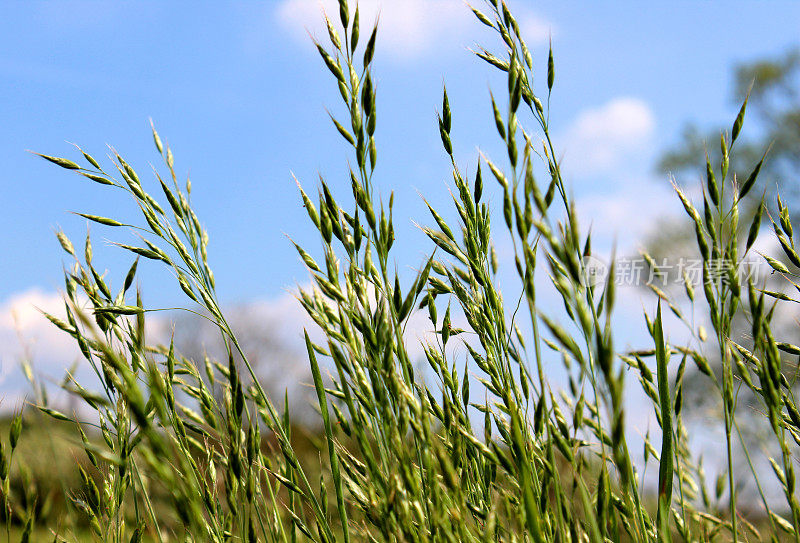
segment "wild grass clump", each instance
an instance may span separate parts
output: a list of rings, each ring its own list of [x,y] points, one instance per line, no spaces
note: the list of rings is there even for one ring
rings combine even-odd
[[[800,422],[790,367],[800,348],[775,337],[770,324],[777,311],[790,311],[793,299],[734,274],[749,252],[766,216],[787,259],[765,258],[792,286],[800,266],[787,207],[779,200],[775,219],[762,200],[751,226],[738,224],[739,208],[753,197],[761,162],[747,180],[731,178],[726,171],[744,120],[746,101],[728,134],[721,135],[722,163],[708,166],[701,208],[675,187],[694,229],[703,267],[702,297],[685,285],[695,312],[705,311],[713,333],[695,331],[688,345],[671,345],[666,332],[666,310],[687,324],[680,305],[658,289],[644,320],[653,344],[632,352],[619,352],[614,345],[615,272],[602,284],[588,280],[584,257],[591,254],[591,234],[582,231],[550,131],[549,104],[557,73],[551,48],[545,74],[534,74],[532,56],[507,5],[494,0],[472,13],[501,40],[495,51],[480,49],[476,55],[507,76],[507,84],[490,99],[498,135],[508,152],[501,162],[481,156],[471,176],[455,161],[451,139],[452,113],[445,89],[438,121],[445,156],[451,161],[457,224],[450,224],[430,205],[430,255],[411,278],[398,273],[394,257],[393,197],[383,200],[375,192],[377,111],[372,67],[378,28],[361,36],[358,8],[340,0],[338,22],[326,19],[330,44],[315,44],[343,100],[345,114],[332,123],[351,148],[350,194],[336,194],[323,179],[316,194],[299,188],[304,209],[319,234],[321,249],[296,246],[313,282],[297,298],[322,334],[304,334],[324,434],[316,460],[297,453],[291,435],[291,414],[266,393],[222,309],[206,254],[209,238],[191,204],[191,185],[179,183],[172,153],[153,128],[154,143],[167,172],[148,184],[115,152],[107,168],[82,150],[82,164],[61,157],[41,156],[92,181],[125,192],[139,207],[143,221],[135,225],[88,213],[81,216],[112,229],[128,228],[141,235],[138,245],[118,244],[135,259],[116,287],[94,267],[89,238],[81,255],[62,232],[57,237],[73,261],[65,274],[65,319],[47,317],[73,339],[97,377],[98,390],[89,390],[69,377],[63,385],[94,414],[90,425],[41,404],[42,412],[72,423],[88,463],[79,468],[84,488],[71,494],[72,512],[49,527],[60,539],[93,539],[105,541],[454,541],[746,541],[800,537],[800,510],[795,494],[795,455],[800,438]],[[190,301],[189,308],[214,324],[226,344],[227,360],[188,360],[170,345],[152,345],[146,336],[148,309],[133,288],[139,258],[157,261],[167,268]],[[688,364],[698,367],[723,404],[726,467],[711,498],[702,466],[691,453],[682,397],[683,378]],[[741,437],[735,410],[739,392],[745,388],[755,393],[780,454],[768,459],[786,499],[783,508],[765,499],[762,477],[747,453],[748,465],[735,464],[733,451]],[[627,439],[625,391],[637,382],[649,399],[661,432],[654,442],[646,438],[644,463],[635,463]],[[493,227],[513,240],[513,264],[523,291],[500,293]],[[405,326],[415,311],[427,312],[434,339],[424,343],[425,370],[416,365]],[[763,499],[761,518],[743,516],[737,490],[750,469]],[[536,265],[544,266],[565,310],[557,314],[537,301]],[[753,325],[748,341],[732,334],[732,320],[741,315]],[[566,388],[553,383],[548,367],[560,361],[568,378]],[[651,492],[642,475],[649,462],[657,464],[657,487]],[[490,191],[501,204],[495,214],[486,199]],[[162,193],[162,203],[148,193],[149,185]],[[711,360],[721,360],[722,373],[711,371]],[[455,355],[452,344],[460,343],[467,356]],[[456,314],[466,328],[453,327]]]

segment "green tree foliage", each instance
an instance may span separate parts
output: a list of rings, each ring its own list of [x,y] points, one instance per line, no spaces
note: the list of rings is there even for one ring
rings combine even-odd
[[[733,69],[732,88],[732,101],[738,105],[749,95],[748,135],[737,142],[737,154],[731,157],[731,170],[740,180],[745,179],[768,147],[769,151],[761,173],[762,187],[771,190],[777,185],[784,195],[797,197],[800,193],[800,185],[797,180],[800,169],[800,49],[791,49],[780,55],[737,64]],[[719,163],[721,156],[718,140],[722,127],[706,129],[688,122],[683,129],[680,141],[663,153],[657,164],[658,171],[674,174],[678,179],[689,181],[695,174],[706,175],[702,165],[707,151],[713,164]]]
[[[746,184],[755,169],[759,172],[753,192],[764,195],[763,201],[756,198],[741,201],[739,222],[756,227],[754,231],[741,229],[739,245],[752,244],[761,227],[770,227],[765,210],[776,218],[788,211],[777,195],[796,201],[800,194],[800,72],[800,49],[793,48],[775,56],[736,64],[732,69],[731,98],[739,106],[747,99],[747,131],[736,140],[735,152],[729,153],[729,169],[740,186]],[[713,199],[708,187],[709,179],[706,164],[718,165],[723,161],[720,133],[731,133],[733,128],[724,127],[702,128],[692,123],[686,123],[680,141],[661,155],[656,166],[659,171],[672,177],[680,186],[691,187],[700,181],[708,200]],[[670,228],[660,228],[645,241],[647,252],[658,262],[665,258],[695,257],[694,230],[683,221],[664,219],[671,222]],[[697,379],[687,379],[686,402],[707,405],[715,400],[706,393],[704,382]],[[749,317],[739,313],[732,323],[733,334],[749,345],[751,335]],[[787,332],[795,328],[794,315],[790,312],[775,318],[773,326]],[[752,442],[760,441],[763,428],[755,423],[762,417],[754,416],[744,431]],[[745,417],[753,413],[753,397],[743,394],[739,410]],[[790,266],[792,261],[779,247],[772,256]],[[719,375],[722,371],[720,360],[712,354],[710,370]],[[779,277],[767,277],[771,290],[779,290],[783,287]]]

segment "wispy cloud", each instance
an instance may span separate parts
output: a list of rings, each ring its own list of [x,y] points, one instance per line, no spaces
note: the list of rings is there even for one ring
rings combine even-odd
[[[81,359],[81,355],[72,338],[48,321],[40,311],[44,311],[63,320],[65,316],[64,302],[58,293],[33,288],[16,294],[0,302],[0,412],[19,409],[34,392],[22,369],[23,361],[30,366],[38,377],[50,382],[62,378],[65,372]],[[76,372],[81,379],[87,376],[88,372],[80,370]]]
[[[464,48],[467,44],[469,25],[475,22],[474,17],[462,0],[360,0],[359,5],[362,33],[379,17],[380,21],[380,50],[393,60],[405,61],[418,59],[430,51],[441,53],[442,48]],[[307,40],[306,30],[319,37],[325,36],[326,31],[321,15],[323,9],[333,21],[338,22],[339,9],[337,0],[282,0],[276,9],[276,13],[282,25],[300,39]],[[528,8],[521,6],[515,12],[519,17],[521,30],[525,38],[533,45],[548,40],[553,26],[536,15]]]
[[[66,320],[65,303],[60,293],[33,288],[15,294],[0,303],[0,392],[0,397],[27,392],[27,385],[20,369],[23,361],[31,365],[40,378],[51,380],[61,379],[66,371],[74,367],[79,378],[89,376],[88,367],[85,363],[74,339],[51,323],[43,314],[43,311],[61,320]],[[148,318],[147,335],[155,341],[164,341],[168,336],[170,321],[164,317]]]
[[[23,359],[33,359],[52,361],[61,369],[69,367],[79,354],[70,337],[58,329],[43,316],[40,311],[45,311],[59,318],[64,318],[64,306],[61,296],[53,292],[47,292],[34,288],[12,296],[0,304],[0,369],[0,384],[16,370]]]
[[[649,104],[639,98],[625,97],[618,97],[596,108],[588,109],[580,113],[566,131],[562,139],[566,157],[565,163],[569,172],[576,175],[594,175],[608,173],[620,167],[624,160],[647,148],[654,133],[656,124],[655,116]]]
[[[83,385],[91,390],[97,387],[96,379],[71,337],[52,324],[41,312],[46,312],[62,320],[66,319],[64,302],[60,293],[33,288],[14,295],[0,303],[0,411],[18,407],[23,397],[32,391],[21,369],[23,360],[31,365],[38,380],[42,380],[55,396],[55,383],[61,380],[67,370]],[[307,329],[313,341],[324,345],[325,338],[320,329],[305,312],[292,289],[276,297],[256,299],[225,309],[227,317],[249,359],[262,379],[268,392],[278,399],[286,389],[301,416],[307,415],[311,380],[302,330]],[[176,348],[182,355],[198,361],[206,355],[219,360],[227,357],[217,328],[202,319],[183,313],[150,313],[147,320],[147,337],[150,344],[169,343],[173,328]],[[426,311],[417,311],[410,319],[405,331],[409,354],[413,361],[421,363],[424,359],[423,343],[436,341]],[[464,326],[456,317],[455,324]]]
[[[663,222],[680,216],[682,209],[676,196],[665,179],[659,179],[638,172],[631,176],[617,178],[617,183],[605,191],[592,193],[578,198],[578,210],[587,228],[591,225],[594,247],[606,252],[615,246],[619,254],[636,254],[644,241],[658,228],[663,228]]]
[[[531,11],[523,9],[519,20],[520,30],[523,38],[529,46],[533,46],[545,43],[556,34],[556,28],[552,22],[548,21]]]

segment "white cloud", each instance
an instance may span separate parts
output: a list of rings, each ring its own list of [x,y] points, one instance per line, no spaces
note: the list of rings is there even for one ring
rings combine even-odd
[[[525,11],[519,19],[520,30],[523,38],[527,44],[531,47],[535,45],[546,43],[555,35],[555,28],[553,24],[530,11]]]
[[[67,317],[61,293],[34,288],[14,295],[0,303],[0,411],[19,407],[24,396],[32,392],[21,369],[22,360],[30,363],[39,380],[46,384],[52,395],[56,395],[56,383],[77,363],[73,376],[88,389],[96,389],[96,379],[70,336],[53,325],[40,311],[44,311],[63,320]],[[303,336],[304,327],[314,342],[325,345],[325,338],[318,326],[310,319],[295,296],[297,289],[291,289],[276,297],[259,299],[225,308],[227,318],[268,392],[278,399],[287,388],[299,416],[309,415],[308,404],[313,398],[310,372]],[[147,337],[150,344],[168,343],[174,322],[176,347],[181,354],[200,361],[206,353],[217,360],[226,358],[218,330],[206,321],[185,313],[150,313],[147,320]],[[434,341],[426,311],[419,311],[412,315],[406,328],[408,352],[415,362],[424,360],[422,341]],[[464,326],[455,315],[453,325]]]
[[[327,340],[317,325],[306,313],[299,301],[295,299],[296,290],[292,289],[280,297],[255,301],[237,310],[248,317],[263,323],[268,323],[271,330],[277,338],[284,342],[286,347],[294,350],[301,355],[302,368],[300,373],[307,373],[307,364],[305,360],[305,346],[303,342],[303,329],[307,330],[313,342],[323,343]],[[424,343],[436,341],[428,315],[427,310],[416,310],[411,313],[404,329],[407,351],[412,361],[424,360]],[[466,322],[460,315],[453,315],[453,327],[466,327]],[[300,286],[308,292],[312,292],[311,284]],[[370,302],[374,305],[374,296],[370,293]]]
[[[609,192],[586,194],[576,200],[584,231],[592,227],[593,246],[607,251],[615,243],[618,253],[636,253],[641,244],[656,228],[663,227],[663,221],[680,217],[683,210],[676,194],[665,180],[643,175],[619,176]],[[642,206],[646,203],[646,209]]]
[[[464,48],[470,40],[467,31],[471,23],[475,23],[476,19],[462,0],[361,0],[359,4],[361,32],[364,40],[372,24],[379,17],[379,51],[396,60],[416,59],[430,51],[441,51],[443,47]],[[338,0],[282,0],[277,8],[276,13],[282,25],[303,40],[307,40],[306,29],[320,40],[327,35],[322,15],[323,8],[338,29],[339,23]],[[552,25],[537,16],[527,8],[521,7],[516,10],[522,33],[531,46],[549,39]]]
[[[40,309],[60,318],[64,318],[64,305],[61,297],[58,293],[46,292],[39,289],[31,289],[15,295],[0,304],[0,386],[17,370],[22,359],[54,361],[47,366],[59,365],[61,369],[69,367],[79,354],[70,337],[52,324],[40,313]]]
[[[567,130],[563,138],[566,155],[565,163],[569,172],[579,175],[606,173],[619,166],[625,158],[647,149],[655,130],[656,123],[654,113],[648,104],[641,99],[629,97],[621,97],[614,99],[599,107],[581,112]]]
[[[417,57],[438,42],[456,38],[469,20],[470,13],[459,0],[402,0],[398,1],[362,0],[359,4],[362,39],[366,39],[376,17],[380,16],[380,41],[378,47],[396,59],[408,59]],[[284,0],[280,5],[277,12],[282,23],[289,29],[294,31],[303,39],[307,39],[305,28],[320,39],[327,35],[322,19],[322,8],[333,22],[338,24],[339,12],[337,0]]]
[[[65,305],[61,293],[33,288],[13,295],[0,303],[0,392],[0,396],[25,394],[28,386],[21,370],[23,360],[31,365],[40,379],[59,379],[78,361],[77,375],[79,379],[89,376],[90,372],[73,338],[50,322],[41,312],[45,312],[61,320],[66,320]],[[163,341],[168,337],[169,321],[163,316],[150,316],[147,322],[147,335],[153,341]]]

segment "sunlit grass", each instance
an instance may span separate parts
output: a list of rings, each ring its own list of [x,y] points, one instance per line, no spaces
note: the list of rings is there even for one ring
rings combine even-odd
[[[361,36],[358,9],[341,0],[337,23],[328,19],[329,45],[316,44],[344,105],[332,124],[351,148],[349,194],[336,194],[324,179],[311,194],[300,188],[302,206],[320,237],[318,246],[296,247],[313,281],[297,298],[321,333],[304,336],[322,420],[319,439],[300,451],[286,403],[268,396],[221,307],[207,253],[209,238],[191,204],[191,185],[177,175],[172,153],[153,128],[154,143],[166,169],[147,182],[115,151],[107,168],[83,150],[79,161],[42,155],[46,159],[132,199],[141,211],[140,224],[127,224],[94,213],[80,216],[111,229],[129,228],[142,237],[136,245],[119,244],[136,259],[116,284],[95,267],[89,238],[81,251],[61,232],[58,239],[72,260],[65,275],[66,319],[48,318],[74,339],[98,379],[93,391],[68,378],[62,386],[82,402],[91,424],[72,426],[80,484],[66,491],[68,523],[103,541],[172,540],[211,541],[668,541],[755,540],[798,535],[800,512],[795,495],[794,455],[800,442],[800,422],[787,362],[800,348],[772,336],[771,319],[793,303],[787,294],[767,292],[733,273],[711,274],[720,260],[737,267],[751,248],[763,218],[770,219],[787,261],[766,260],[790,282],[799,267],[788,210],[780,201],[773,218],[762,201],[753,224],[738,224],[739,203],[754,198],[760,163],[747,180],[732,179],[726,171],[744,120],[745,102],[729,133],[721,135],[722,162],[710,164],[701,202],[694,203],[675,186],[693,227],[704,272],[702,295],[687,287],[688,302],[711,323],[708,338],[683,316],[681,304],[656,289],[644,321],[653,343],[635,352],[620,352],[614,345],[615,276],[613,266],[604,284],[587,282],[584,257],[591,254],[591,234],[583,230],[550,133],[549,105],[557,74],[552,47],[540,75],[511,12],[492,0],[474,14],[500,40],[496,47],[478,50],[477,56],[508,77],[490,100],[498,134],[507,152],[503,159],[482,156],[471,174],[454,158],[451,136],[453,113],[445,90],[438,119],[444,154],[451,162],[455,225],[430,206],[430,258],[418,263],[396,262],[392,196],[378,198],[377,110],[372,65],[378,29]],[[162,263],[188,298],[187,308],[214,322],[229,352],[226,360],[187,360],[171,345],[151,345],[145,333],[149,309],[133,289],[139,257]],[[737,463],[732,449],[739,446],[736,401],[743,388],[757,397],[773,438],[775,483],[785,492],[784,508],[763,501],[759,518],[739,516],[738,484],[744,477],[763,478],[752,465]],[[722,405],[727,467],[712,490],[689,444],[681,396],[686,366],[697,366]],[[645,441],[645,463],[636,463],[626,438],[625,393],[632,385],[643,389],[662,431]],[[6,503],[18,525],[36,526],[36,488],[10,491],[8,462],[29,462],[32,452],[3,455]],[[494,236],[510,236],[521,291],[499,291]],[[428,368],[419,370],[404,328],[415,311],[426,312],[432,336],[424,347]],[[671,345],[664,320],[668,313],[689,325],[693,337],[689,345]],[[563,310],[538,304],[537,289],[552,288],[563,301]],[[747,344],[732,334],[733,318],[742,315],[753,325]],[[73,541],[90,536],[58,531],[63,518],[46,517],[46,527]],[[562,390],[549,378],[554,364],[562,364],[569,384]],[[641,479],[647,463],[659,476],[653,492]],[[56,420],[73,418],[50,408],[42,396],[39,409]],[[533,281],[537,265],[549,275],[550,285]],[[146,191],[153,186],[162,203]]]

